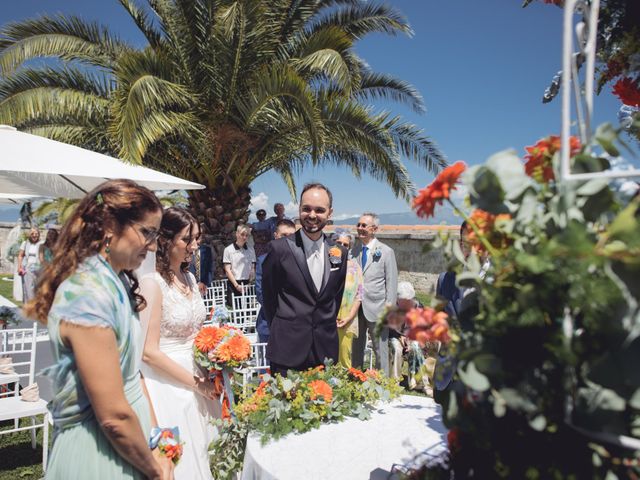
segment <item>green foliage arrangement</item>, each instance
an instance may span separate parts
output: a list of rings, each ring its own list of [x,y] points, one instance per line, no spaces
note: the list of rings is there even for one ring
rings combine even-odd
[[[468,218],[471,230],[466,240],[476,249],[466,260],[457,240],[449,239],[445,245],[450,258],[466,263],[457,267],[459,286],[467,288],[459,314],[460,337],[455,346],[455,378],[445,391],[437,392],[436,400],[442,404],[450,451],[448,466],[422,472],[428,478],[483,478],[636,478],[640,473],[640,197],[626,205],[619,202],[607,179],[558,182],[559,137],[549,137],[528,148],[524,163],[513,151],[499,152],[482,165],[469,168],[461,178],[469,192],[468,201],[474,210]],[[597,130],[594,144],[582,149],[577,139],[571,139],[573,172],[597,172],[609,167],[606,153],[617,153],[618,132],[606,125]],[[423,207],[438,191],[438,179],[419,196]]]
[[[366,420],[374,406],[380,402],[388,402],[399,396],[402,390],[395,379],[390,379],[377,370],[361,371],[353,368],[349,369],[329,363],[323,366],[303,372],[290,371],[287,377],[263,375],[260,382],[234,408],[236,420],[218,421],[221,437],[213,444],[214,456],[212,467],[215,479],[228,478],[241,469],[247,433],[259,434],[263,444],[291,433],[303,433],[319,427],[324,423],[341,421],[346,417],[355,417]]]

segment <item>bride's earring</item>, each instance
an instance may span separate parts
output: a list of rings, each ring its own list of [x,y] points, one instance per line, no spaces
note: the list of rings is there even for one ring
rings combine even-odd
[[[107,237],[105,240],[105,252],[107,259],[108,260],[109,260],[110,250],[111,237]]]

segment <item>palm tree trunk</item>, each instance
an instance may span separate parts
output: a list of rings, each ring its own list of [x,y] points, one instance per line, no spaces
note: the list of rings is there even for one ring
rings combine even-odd
[[[189,203],[191,212],[203,228],[203,241],[212,247],[215,257],[216,267],[215,278],[225,278],[222,266],[223,252],[225,247],[235,241],[235,231],[238,225],[247,223],[251,198],[251,190],[249,186],[243,186],[234,191],[225,183],[206,189],[189,191]]]

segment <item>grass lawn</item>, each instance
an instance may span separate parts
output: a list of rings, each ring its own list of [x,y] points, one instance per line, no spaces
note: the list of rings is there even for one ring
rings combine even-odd
[[[0,435],[0,480],[29,479],[39,479],[43,477],[44,473],[42,467],[42,440],[43,428],[37,429],[37,443],[35,451],[31,447],[31,437],[29,431],[16,432],[8,434]],[[13,422],[0,422],[0,432],[13,427]],[[26,426],[30,424],[30,419],[21,419],[21,426]],[[51,437],[49,440],[49,448],[51,448]],[[37,421],[42,421],[40,416]]]
[[[21,303],[14,300],[13,297],[13,282],[4,280],[6,278],[12,279],[14,275],[6,274],[2,274],[0,277],[0,294],[9,300],[17,304],[17,305],[21,305]]]

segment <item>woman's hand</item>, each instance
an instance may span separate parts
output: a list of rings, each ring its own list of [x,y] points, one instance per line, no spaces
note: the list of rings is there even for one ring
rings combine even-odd
[[[152,479],[154,480],[174,480],[174,464],[172,460],[165,456],[157,448],[152,451],[153,456],[157,463],[160,471],[157,476]]]
[[[337,327],[339,328],[343,328],[346,324],[347,326],[348,321],[349,320],[345,319],[338,318],[337,321]]]
[[[198,394],[210,399],[214,400],[220,395],[216,391],[213,382],[201,378],[197,378],[196,381],[197,382],[195,390]]]

